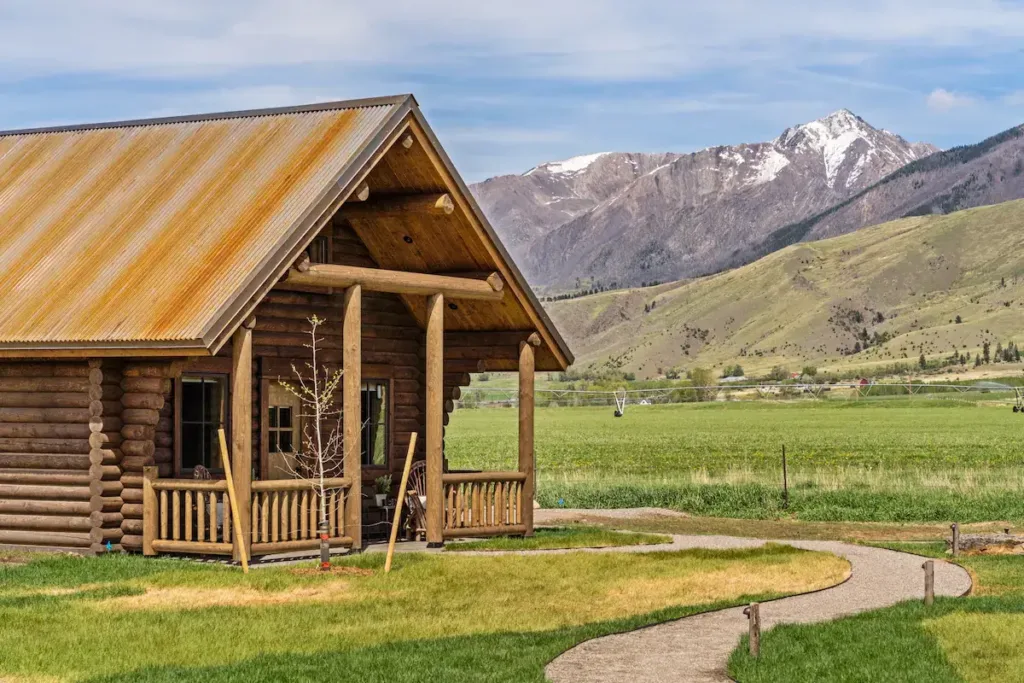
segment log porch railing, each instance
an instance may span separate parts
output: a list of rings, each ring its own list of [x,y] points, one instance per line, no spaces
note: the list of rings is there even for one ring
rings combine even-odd
[[[216,554],[231,555],[233,548],[231,513],[226,481],[162,479],[148,467],[143,479],[143,549],[145,554],[172,553]]]
[[[147,471],[143,481],[143,549],[145,554],[176,553],[211,555],[232,555],[238,539],[234,538],[226,480],[209,481],[161,478],[153,471]],[[252,481],[251,508],[251,554],[258,555],[316,548],[320,543],[317,532],[320,496],[309,481],[301,480]],[[352,536],[345,533],[344,505],[351,482],[348,478],[326,479],[329,543],[333,546],[352,545]]]
[[[444,538],[525,534],[527,530],[524,513],[527,505],[532,507],[532,500],[524,496],[525,472],[507,472],[448,473],[443,475]]]
[[[251,519],[252,553],[256,555],[318,548],[320,544],[317,529],[320,517],[320,503],[319,484],[315,489],[309,480],[272,480],[252,482],[252,514]],[[329,540],[330,546],[351,546],[353,542],[352,534],[346,533],[345,504],[351,484],[348,478],[325,479],[326,501]]]

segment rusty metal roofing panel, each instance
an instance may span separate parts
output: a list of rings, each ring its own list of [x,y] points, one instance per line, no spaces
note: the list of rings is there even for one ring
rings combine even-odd
[[[0,344],[188,342],[202,339],[216,317],[287,235],[380,131],[398,105],[398,98],[341,105],[0,134]]]

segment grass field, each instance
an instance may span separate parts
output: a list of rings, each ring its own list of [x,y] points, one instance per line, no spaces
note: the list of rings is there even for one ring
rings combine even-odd
[[[937,599],[932,608],[915,601],[821,625],[782,626],[762,635],[762,657],[757,661],[747,656],[743,642],[730,658],[730,673],[741,683],[816,681],[914,681],[986,683],[1008,683],[1024,679],[1024,556],[964,556],[959,561],[971,571],[975,584],[972,594],[979,597]],[[945,544],[880,543],[881,546],[936,557],[945,557]]]
[[[298,681],[319,680],[372,682],[455,681],[544,681],[543,666],[554,656],[584,639],[684,616],[704,609],[831,585],[848,575],[849,564],[833,556],[773,546],[758,550],[665,552],[640,554],[580,553],[534,556],[399,555],[393,573],[383,575],[381,554],[362,555],[336,563],[336,571],[326,575],[312,568],[263,568],[244,575],[237,569],[191,562],[114,555],[95,558],[60,556],[35,557],[27,564],[6,564],[0,553],[0,679],[18,681]]]
[[[631,406],[623,418],[613,418],[611,408],[538,408],[536,422],[538,498],[542,506],[589,507],[664,506],[696,514],[729,517],[768,518],[790,514],[805,520],[912,521],[949,521],[1024,520],[1024,419],[1007,406],[979,395],[971,399],[898,397],[859,401],[832,400],[781,402],[747,401],[706,404]],[[511,469],[516,463],[516,411],[504,409],[456,410],[446,434],[446,452],[453,468]],[[781,452],[785,444],[789,471],[789,507],[783,508]]]
[[[574,526],[537,529],[532,537],[497,537],[480,540],[448,543],[446,550],[450,552],[483,551],[512,551],[611,547],[616,546],[654,545],[670,543],[672,539],[667,535],[625,531],[615,531],[595,526],[581,525]]]

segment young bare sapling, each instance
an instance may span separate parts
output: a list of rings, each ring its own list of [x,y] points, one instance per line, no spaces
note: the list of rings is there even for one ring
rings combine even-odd
[[[341,369],[332,369],[325,364],[321,365],[318,356],[323,339],[317,332],[327,321],[315,315],[308,319],[310,343],[303,345],[310,350],[311,359],[302,372],[292,363],[294,382],[278,379],[279,385],[298,399],[300,407],[301,438],[293,458],[285,463],[294,477],[308,481],[319,498],[318,510],[321,569],[328,570],[330,565],[328,494],[337,487],[331,480],[344,475],[344,437],[342,423],[342,410],[336,398],[344,375]],[[360,482],[352,482],[347,495],[359,495]]]

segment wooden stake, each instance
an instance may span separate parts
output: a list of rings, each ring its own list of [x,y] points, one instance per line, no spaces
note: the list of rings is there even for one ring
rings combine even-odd
[[[391,566],[399,528],[403,506],[403,503],[408,483],[409,476],[414,455],[417,438],[417,432],[412,432],[400,485],[397,500],[384,570],[385,573],[389,573]]]
[[[788,493],[788,479],[787,462],[785,445],[783,443],[782,448],[782,459],[783,481],[783,508],[788,509],[789,498]]]
[[[248,564],[247,549],[244,543],[237,542],[242,538],[242,528],[232,475],[230,460],[227,447],[224,429],[220,428],[218,432],[222,458],[227,483],[229,502],[231,508],[234,536],[236,540],[236,545],[240,550],[240,559],[244,573],[248,573]]]
[[[952,536],[951,551],[953,557],[959,557],[959,527],[958,523],[953,523],[951,526]]]
[[[934,560],[927,560],[922,566],[925,572],[925,589],[924,604],[928,606],[932,605],[934,601]]]
[[[748,618],[748,627],[749,653],[751,657],[759,658],[760,646],[760,635],[761,629],[759,607],[759,603],[752,603],[743,612]]]

